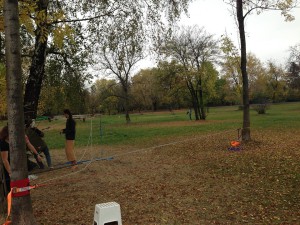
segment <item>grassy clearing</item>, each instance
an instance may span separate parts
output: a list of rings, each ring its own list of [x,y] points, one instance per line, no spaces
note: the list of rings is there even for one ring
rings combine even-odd
[[[242,111],[237,110],[238,106],[231,106],[229,107],[214,107],[209,109],[208,117],[206,121],[190,121],[185,110],[171,112],[167,112],[135,114],[131,114],[131,123],[126,125],[124,116],[114,115],[89,118],[84,122],[77,120],[77,129],[76,146],[80,147],[89,145],[92,141],[93,145],[112,145],[136,142],[143,142],[158,136],[167,137],[192,136],[196,134],[203,133],[217,132],[226,130],[235,129],[242,127]],[[275,129],[290,129],[299,127],[300,123],[299,113],[300,111],[300,103],[290,103],[284,104],[272,105],[265,115],[260,115],[251,109],[251,128],[256,129],[274,128]],[[62,118],[53,122],[43,121],[37,124],[39,128],[43,129],[48,127],[50,128],[45,130],[46,135],[45,139],[51,149],[58,149],[64,147],[64,139],[63,135],[59,135],[59,131],[64,127],[65,120]]]

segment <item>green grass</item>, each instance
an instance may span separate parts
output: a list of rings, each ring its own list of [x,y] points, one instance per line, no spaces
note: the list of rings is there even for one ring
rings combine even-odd
[[[157,113],[147,112],[142,114],[138,113],[130,115],[131,120],[131,124],[126,124],[124,115],[103,115],[100,117],[89,118],[84,122],[78,120],[77,125],[76,146],[85,146],[91,143],[91,139],[93,145],[112,145],[126,143],[147,141],[157,137],[165,137],[192,136],[193,134],[202,133],[216,132],[233,129],[237,129],[242,127],[242,111],[236,106],[228,106],[226,107],[211,107],[206,121],[190,121],[185,110],[170,112],[155,112]],[[277,104],[271,105],[266,114],[262,115],[257,114],[254,110],[250,110],[251,129],[264,129],[268,128],[281,129],[290,129],[300,127],[300,103],[287,103],[285,104]],[[37,125],[41,128],[49,126],[50,130],[45,130],[46,135],[45,139],[51,149],[59,148],[63,148],[64,144],[64,140],[63,135],[59,135],[60,129],[64,127],[65,119],[61,119],[50,122],[44,120]]]
[[[202,133],[216,132],[233,129],[237,129],[242,127],[242,119],[243,115],[241,110],[238,110],[238,106],[228,106],[224,107],[210,107],[206,121],[190,121],[185,110],[170,112],[156,112],[136,113],[130,115],[131,120],[131,124],[126,124],[124,115],[104,115],[87,119],[86,122],[77,119],[77,125],[76,146],[86,146],[92,143],[94,145],[112,145],[125,143],[140,142],[150,140],[156,137],[171,137],[175,138],[179,136],[191,136],[195,134]],[[286,103],[284,104],[277,104],[271,105],[266,114],[262,115],[257,114],[254,110],[250,110],[251,129],[264,129],[268,128],[281,129],[297,129],[300,125],[300,103]],[[59,117],[51,122],[45,121],[36,122],[39,129],[43,129],[49,127],[49,129],[45,129],[45,139],[50,149],[58,149],[64,147],[64,136],[59,134],[60,130],[65,127],[65,118]],[[5,125],[6,121],[1,121],[1,125]]]

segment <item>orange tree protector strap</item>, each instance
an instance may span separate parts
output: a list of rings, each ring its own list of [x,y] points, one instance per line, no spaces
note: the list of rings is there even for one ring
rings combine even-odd
[[[25,196],[30,194],[30,189],[25,188],[29,186],[29,178],[24,178],[26,179],[16,181],[12,181],[10,182],[11,188],[12,190],[16,190],[16,189],[20,191],[12,191],[12,197],[18,197]]]
[[[9,219],[9,218],[11,211],[12,197],[14,193],[27,192],[29,192],[29,190],[36,188],[40,186],[47,186],[45,185],[32,185],[34,186],[30,186],[19,188],[15,188],[17,187],[12,188],[10,192],[8,193],[7,198],[8,209],[7,216],[5,223],[2,225],[11,225],[12,223]]]
[[[28,192],[29,194],[29,190],[33,189],[39,186],[37,185],[33,185],[35,186],[29,186],[17,188],[18,187],[11,188],[11,191],[8,193],[7,198],[8,209],[7,216],[5,223],[2,225],[11,225],[12,223],[9,219],[10,214],[11,212],[12,196],[16,196],[14,195],[20,193],[24,192]],[[44,185],[38,185],[41,186],[46,186]],[[29,183],[29,178],[28,180],[28,185]],[[22,184],[21,181],[20,183]],[[26,180],[25,178],[24,180]],[[24,196],[23,194],[22,196]]]
[[[10,214],[11,210],[12,197],[11,194],[12,192],[10,191],[7,196],[7,206],[8,204],[7,209],[8,207],[7,212],[8,210],[7,215],[7,217],[5,223],[2,225],[8,225],[12,224],[10,220],[9,219]]]

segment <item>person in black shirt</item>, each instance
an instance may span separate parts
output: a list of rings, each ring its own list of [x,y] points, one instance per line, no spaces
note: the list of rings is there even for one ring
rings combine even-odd
[[[10,157],[9,137],[9,135],[8,126],[5,126],[1,129],[0,134],[0,143],[1,157],[3,162],[5,178],[6,180],[6,186],[8,192],[10,189],[10,178],[11,174]],[[36,158],[38,162],[42,162],[42,160],[36,149],[34,147],[30,142],[26,134],[25,136],[25,141],[27,146],[32,153],[36,155]],[[37,166],[38,165],[32,162],[27,158],[27,162],[28,168],[29,171],[34,168],[30,168],[30,165],[34,165],[33,164]]]
[[[69,109],[65,109],[64,112],[64,116],[67,118],[66,123],[66,127],[61,132],[65,134],[66,141],[65,144],[65,150],[67,159],[74,167],[77,163],[76,158],[74,152],[74,146],[76,131],[76,123],[74,119],[72,118],[72,114]]]

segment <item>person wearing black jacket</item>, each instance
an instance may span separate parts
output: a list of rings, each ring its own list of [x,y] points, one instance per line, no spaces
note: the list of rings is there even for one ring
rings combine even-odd
[[[35,147],[39,154],[44,153],[47,162],[48,168],[53,168],[52,165],[51,158],[50,154],[49,149],[45,141],[43,140],[44,134],[43,132],[33,125],[32,120],[30,123],[30,120],[25,120],[25,126],[26,124],[25,132],[33,146]],[[42,166],[38,163],[40,167],[40,168],[44,168],[44,166]],[[35,158],[37,157],[35,156],[34,156]]]
[[[77,163],[76,158],[74,152],[74,146],[76,131],[76,123],[72,116],[72,114],[69,109],[65,109],[64,112],[64,116],[67,118],[66,123],[66,127],[61,132],[65,134],[65,140],[66,138],[65,146],[65,150],[67,159],[74,167]]]

